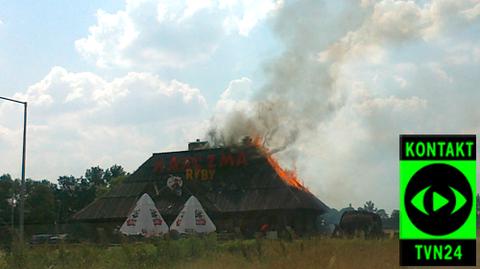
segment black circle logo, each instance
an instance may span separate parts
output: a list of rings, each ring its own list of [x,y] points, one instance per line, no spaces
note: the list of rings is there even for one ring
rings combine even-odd
[[[469,183],[463,173],[453,166],[445,164],[432,164],[422,168],[415,173],[408,183],[405,193],[404,201],[407,214],[412,223],[420,230],[428,234],[439,236],[440,235],[446,235],[455,231],[461,227],[468,218],[472,208],[473,201],[471,188]]]

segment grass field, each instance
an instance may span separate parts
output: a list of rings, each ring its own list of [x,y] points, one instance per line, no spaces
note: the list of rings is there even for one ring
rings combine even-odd
[[[243,240],[219,242],[213,237],[208,238],[193,238],[174,241],[170,240],[161,240],[138,243],[126,243],[116,246],[105,246],[86,244],[28,247],[14,246],[11,251],[4,251],[0,253],[0,268],[66,268],[70,269],[85,268],[91,269],[118,268],[215,268],[223,269],[238,268],[364,268],[374,269],[398,268],[398,240],[369,240],[355,239],[351,240],[322,238],[304,239],[288,242],[277,240]]]

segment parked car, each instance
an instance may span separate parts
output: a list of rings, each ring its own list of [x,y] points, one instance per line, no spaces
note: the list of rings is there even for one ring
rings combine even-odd
[[[33,235],[30,241],[31,246],[32,245],[49,244],[56,244],[69,241],[69,237],[68,234],[36,234],[34,235]]]

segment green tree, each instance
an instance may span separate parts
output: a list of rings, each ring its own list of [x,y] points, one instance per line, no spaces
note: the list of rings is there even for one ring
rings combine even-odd
[[[105,170],[97,166],[87,169],[84,176],[79,178],[72,176],[60,176],[57,180],[58,184],[54,184],[46,180],[39,181],[30,179],[26,179],[26,188],[25,219],[26,223],[38,223],[51,224],[57,221],[62,222],[66,222],[77,212],[89,204],[97,197],[104,194],[123,181],[127,174],[122,166],[116,164]],[[13,180],[10,175],[5,174],[0,177],[0,223],[10,223],[11,207],[8,203],[7,199],[18,193],[21,181],[17,179]]]
[[[11,175],[9,174],[4,174],[0,176],[0,181],[12,181]]]
[[[46,180],[39,181],[35,181],[29,180],[28,193],[26,197],[26,212],[25,219],[27,223],[31,223],[52,224],[56,220],[55,207],[55,202],[54,189],[56,189],[55,185]]]
[[[63,222],[67,220],[72,214],[78,210],[78,203],[82,203],[79,201],[78,194],[81,190],[80,189],[79,179],[78,179],[73,176],[61,176],[57,179],[58,183],[58,187],[55,193],[55,197],[57,217],[59,222]]]
[[[124,176],[127,174],[122,166],[116,164],[105,170],[104,177],[104,179],[107,184],[110,184],[111,180],[118,177]]]
[[[92,168],[86,170],[85,174],[85,178],[89,183],[94,185],[95,186],[101,186],[106,185],[106,183],[104,175],[105,174],[103,169],[98,166],[94,167],[90,167]]]
[[[3,174],[0,178],[0,225],[11,222],[11,210],[12,210],[11,206],[7,200],[13,197],[15,192],[14,186],[14,182],[9,174]]]
[[[367,201],[364,205],[363,210],[370,212],[375,212],[373,213],[377,212],[377,208],[376,208],[374,203],[370,200],[371,201]]]
[[[393,210],[390,216],[390,217],[392,221],[393,228],[398,229],[399,225],[399,210],[395,209],[396,210]]]
[[[388,219],[388,215],[384,209],[378,209],[375,213],[379,215],[381,219]]]
[[[111,190],[112,188],[120,182],[124,180],[123,179],[127,174],[123,168],[122,166],[116,164],[105,170],[103,177],[104,181],[103,179],[104,184],[102,185],[96,185],[95,194],[96,197],[100,197]]]
[[[71,175],[72,176],[61,176],[57,179],[58,183],[60,189],[65,191],[68,192],[72,193],[77,189],[79,188],[79,184],[78,179]]]
[[[97,187],[84,177],[77,178],[71,175],[69,176],[61,176],[57,179],[58,183],[58,187],[55,192],[56,211],[58,215],[58,220],[61,222],[65,222],[69,220],[71,216],[90,203],[95,199],[95,193]]]

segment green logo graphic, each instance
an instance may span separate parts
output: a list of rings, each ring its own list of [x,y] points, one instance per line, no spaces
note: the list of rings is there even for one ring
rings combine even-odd
[[[413,198],[411,202],[418,210],[427,215],[430,215],[425,209],[425,194],[430,188],[430,186],[421,191]],[[433,211],[437,211],[449,203],[449,200],[437,192],[433,192]],[[455,196],[455,208],[451,214],[455,213],[467,203],[467,198],[458,191],[452,187],[450,187]]]
[[[400,245],[400,265],[475,265],[476,259],[476,207],[475,203],[476,185],[476,137],[472,135],[401,135],[400,140],[400,225],[399,229]],[[446,255],[450,251],[455,255]]]

